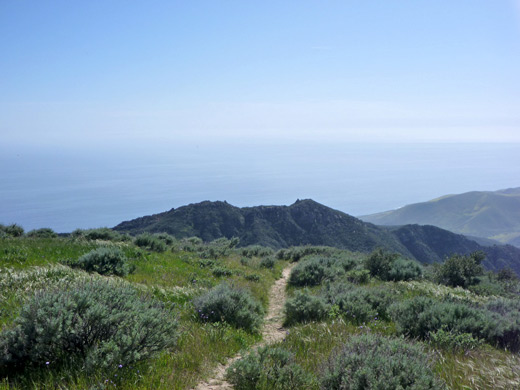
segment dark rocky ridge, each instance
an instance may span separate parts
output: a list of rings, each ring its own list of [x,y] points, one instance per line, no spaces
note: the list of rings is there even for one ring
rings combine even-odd
[[[441,261],[453,253],[466,254],[480,249],[488,253],[484,264],[487,268],[496,270],[509,266],[520,274],[520,249],[507,245],[484,246],[463,236],[432,226],[408,225],[396,227],[383,227],[364,222],[345,213],[330,208],[311,200],[299,200],[289,206],[263,206],[239,208],[222,201],[213,202],[207,201],[180,207],[169,211],[124,222],[114,227],[115,230],[132,234],[166,232],[178,238],[197,236],[208,242],[223,237],[229,238],[236,237],[240,238],[240,246],[259,244],[277,249],[285,247],[301,245],[324,245],[347,249],[354,251],[369,252],[378,247],[400,253],[405,256],[426,263]]]

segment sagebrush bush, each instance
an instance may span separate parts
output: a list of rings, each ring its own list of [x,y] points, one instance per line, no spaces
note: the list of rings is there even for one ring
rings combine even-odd
[[[370,273],[368,270],[364,269],[352,269],[346,273],[346,277],[349,282],[359,284],[364,284],[369,282],[370,280]]]
[[[451,331],[445,330],[445,327],[444,327],[434,332],[430,332],[428,336],[428,341],[436,347],[455,351],[459,351],[466,352],[470,350],[474,349],[482,345],[483,341],[477,338],[474,338],[472,334],[468,333],[458,333]]]
[[[264,268],[273,269],[276,263],[276,259],[272,256],[268,256],[261,259],[260,264],[259,262],[260,267]]]
[[[481,264],[485,258],[485,254],[482,252],[475,252],[468,255],[461,255],[455,254],[445,260],[442,264],[434,263],[434,278],[436,282],[449,286],[454,287],[460,286],[466,288],[479,282],[479,276],[483,274],[483,268]]]
[[[311,257],[300,262],[292,269],[288,282],[291,286],[313,286],[321,284],[324,280],[330,279],[336,275],[335,271],[339,272],[339,270],[333,268],[333,260],[329,258],[319,257]]]
[[[23,236],[24,232],[24,229],[20,226],[16,224],[6,225],[8,226],[2,225],[0,223],[0,233],[8,237],[19,237]]]
[[[46,361],[51,363],[53,367],[66,363],[75,363],[88,369],[108,369],[142,360],[164,349],[174,346],[177,338],[177,323],[171,312],[165,309],[161,303],[139,296],[136,290],[118,283],[96,280],[87,280],[59,290],[40,291],[24,305],[12,328],[4,331],[0,334],[0,370],[4,374],[32,366],[46,367]]]
[[[27,237],[34,238],[56,238],[58,235],[52,229],[48,228],[40,228],[42,229],[38,229],[32,230],[27,233]]]
[[[233,271],[225,267],[221,266],[214,266],[212,269],[212,274],[217,277],[230,276],[233,274]]]
[[[352,336],[341,349],[332,354],[322,371],[321,378],[321,389],[326,390],[376,390],[383,389],[438,390],[446,388],[442,382],[433,374],[431,358],[420,345],[407,342],[403,339],[397,339],[371,334]]]
[[[169,246],[174,244],[176,241],[175,237],[167,233],[163,232],[164,233],[157,233],[153,235],[162,241],[167,245]]]
[[[285,306],[285,325],[291,325],[297,323],[322,320],[326,318],[329,310],[329,306],[325,300],[319,296],[313,296],[307,291],[298,291],[293,298],[287,300]]]
[[[515,352],[520,351],[520,303],[519,299],[508,299],[501,298],[490,301],[486,304],[485,308],[488,313],[488,317],[493,325],[486,328],[486,335],[488,340],[493,342],[500,346]]]
[[[289,260],[294,262],[298,261],[302,258],[311,255],[317,255],[330,256],[339,251],[338,249],[330,247],[320,246],[299,246],[297,247],[293,247],[286,249],[280,249],[276,254],[276,258],[283,260]]]
[[[386,280],[391,281],[406,281],[413,280],[421,278],[422,274],[422,266],[418,262],[411,260],[406,260],[401,258],[397,258],[392,264]]]
[[[167,246],[165,242],[154,235],[148,233],[144,233],[139,235],[134,239],[134,243],[138,246],[144,248],[157,252],[163,252],[167,250]]]
[[[228,369],[226,375],[226,379],[233,385],[235,390],[285,390],[306,389],[311,387],[311,376],[300,367],[294,360],[294,355],[285,349],[277,347],[261,347],[233,363]]]
[[[248,246],[240,249],[240,254],[245,257],[249,258],[256,257],[264,257],[271,256],[275,253],[274,252],[271,248],[262,246],[260,245],[251,245],[253,246]]]
[[[368,287],[362,286],[357,286],[352,284],[339,282],[326,286],[322,293],[325,297],[328,303],[337,307],[341,315],[348,320],[355,323],[359,323],[368,322],[375,319],[389,319],[387,309],[395,300],[397,293],[392,289],[385,286]]]
[[[117,241],[121,241],[121,236],[118,232],[106,227],[103,228],[91,229],[83,231],[79,230],[84,238],[91,240],[96,240]]]
[[[257,282],[261,280],[261,276],[257,274],[249,274],[244,276],[245,279],[250,281]]]
[[[103,247],[92,250],[75,261],[69,261],[65,263],[75,268],[80,268],[88,272],[96,272],[102,275],[109,275],[124,276],[129,274],[131,270],[127,257],[125,255],[120,249],[112,247]]]
[[[251,295],[249,291],[242,288],[231,287],[227,284],[220,284],[194,300],[194,305],[197,316],[201,321],[208,322],[225,322],[238,328],[242,328],[248,331],[258,331],[261,325],[264,311],[260,303]]]
[[[369,271],[371,276],[376,277],[384,281],[406,281],[418,278],[422,276],[422,267],[415,261],[402,259],[399,254],[386,252],[380,248],[374,251],[365,259],[364,264],[365,268]]]

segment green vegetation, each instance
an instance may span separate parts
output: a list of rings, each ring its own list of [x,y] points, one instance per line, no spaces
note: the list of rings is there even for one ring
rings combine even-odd
[[[108,275],[125,276],[129,274],[130,270],[127,257],[125,255],[119,248],[111,247],[103,247],[94,249],[76,260],[70,260],[65,263],[70,266],[80,268],[88,272],[96,272],[102,275]]]
[[[176,238],[166,234],[146,234],[143,247],[119,233],[112,234],[104,229],[95,229],[60,238],[45,230],[34,234],[3,234],[0,243],[0,390],[70,388],[189,389],[209,376],[214,367],[241,351],[243,357],[228,369],[227,378],[237,389],[317,389],[351,388],[371,390],[380,388],[449,389],[461,390],[507,389],[520,388],[520,283],[513,271],[485,272],[480,266],[481,255],[451,256],[444,265],[424,266],[399,254],[377,249],[368,255],[324,246],[292,247],[275,251],[257,246],[241,248],[237,238],[223,238],[207,243],[196,237]],[[289,280],[285,310],[286,339],[258,350],[246,351],[260,341],[270,287],[289,263],[296,262]],[[154,250],[151,242],[160,242],[161,251]]]
[[[78,231],[68,237],[43,237],[39,235],[1,236],[0,241],[0,373],[0,390],[15,390],[28,388],[49,389],[64,388],[77,390],[89,388],[154,389],[190,389],[209,374],[217,364],[259,341],[260,335],[220,319],[216,322],[202,321],[196,313],[194,302],[218,286],[225,277],[229,287],[241,292],[234,304],[250,301],[254,320],[245,327],[258,329],[266,305],[269,287],[279,275],[284,262],[276,259],[273,269],[260,266],[263,257],[251,255],[246,265],[241,262],[240,249],[235,249],[236,241],[226,240],[205,244],[198,240],[177,240],[165,235],[153,235],[167,246],[163,253],[139,247],[122,235],[112,235],[102,229],[94,234]],[[216,277],[214,269],[219,267],[232,273]],[[83,337],[81,331],[96,331],[89,337]],[[102,253],[116,253],[115,258],[105,257]],[[89,273],[79,266],[79,262],[94,272]],[[190,246],[191,251],[182,250],[183,245]],[[118,272],[128,268],[133,273]],[[211,262],[210,266],[200,266],[204,262]],[[209,257],[218,252],[218,257]]]
[[[311,376],[302,369],[298,364],[294,363],[294,355],[283,348],[277,347],[262,347],[257,350],[250,353],[245,357],[235,362],[227,371],[227,379],[233,385],[235,390],[281,390],[308,389],[311,385]]]

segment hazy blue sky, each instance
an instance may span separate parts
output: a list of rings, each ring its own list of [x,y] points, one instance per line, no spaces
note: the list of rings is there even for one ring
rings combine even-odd
[[[497,142],[520,142],[520,0],[281,1],[115,1],[42,1],[4,0],[0,4],[0,131],[3,147],[33,144],[40,148],[95,146],[101,142],[118,144],[171,143],[221,139],[233,139],[277,141],[281,139],[398,142],[432,141]]]

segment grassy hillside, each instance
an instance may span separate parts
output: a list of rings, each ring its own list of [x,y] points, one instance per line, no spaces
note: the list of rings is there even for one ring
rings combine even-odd
[[[145,232],[157,233],[166,232],[178,238],[196,236],[208,241],[223,238],[239,237],[241,246],[254,245],[263,245],[276,249],[302,245],[323,245],[362,252],[369,252],[380,247],[426,263],[442,261],[448,255],[452,253],[466,254],[476,250],[481,250],[489,254],[484,266],[494,270],[510,267],[520,274],[520,249],[498,246],[481,245],[460,235],[431,226],[406,225],[396,229],[388,229],[365,222],[340,211],[329,208],[312,200],[301,200],[289,206],[264,206],[239,208],[224,202],[205,202],[193,204],[163,213],[136,219],[118,224],[114,229],[123,233],[137,234]]]
[[[514,245],[518,245],[520,237],[520,188],[491,192],[472,192],[456,195],[449,195],[426,202],[409,205],[399,209],[360,217],[362,220],[380,225],[401,225],[410,224],[433,225],[458,233],[466,235],[489,238]]]

